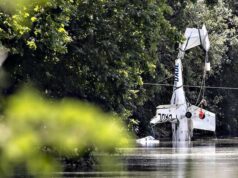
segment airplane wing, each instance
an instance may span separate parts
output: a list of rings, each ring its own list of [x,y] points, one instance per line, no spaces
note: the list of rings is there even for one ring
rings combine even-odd
[[[150,122],[151,124],[155,124],[167,122],[177,122],[179,115],[180,111],[181,112],[185,113],[186,111],[184,103],[179,105],[160,105],[157,107],[156,114],[152,119]]]
[[[188,107],[188,110],[192,113],[191,122],[192,120],[192,125],[193,129],[197,129],[211,131],[215,132],[216,128],[216,121],[215,114],[206,110],[202,109],[202,110],[205,114],[205,118],[204,119],[200,119],[199,116],[199,112],[201,108],[200,108],[196,106],[192,105],[193,106]]]

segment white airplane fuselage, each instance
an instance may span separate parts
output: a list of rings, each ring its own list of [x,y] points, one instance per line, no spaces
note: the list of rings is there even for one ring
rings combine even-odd
[[[175,141],[190,141],[191,137],[190,133],[189,120],[185,115],[187,111],[187,106],[184,89],[183,87],[182,68],[182,66],[181,59],[177,59],[175,62],[175,70],[174,77],[175,75],[174,84],[173,94],[171,100],[171,105],[175,105],[176,109],[175,112],[177,119],[177,121],[176,122],[172,122],[172,140]]]

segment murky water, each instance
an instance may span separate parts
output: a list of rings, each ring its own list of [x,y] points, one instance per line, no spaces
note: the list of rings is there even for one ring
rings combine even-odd
[[[135,148],[121,149],[122,154],[117,156],[121,158],[123,163],[124,171],[104,172],[86,172],[64,173],[65,177],[152,177],[156,177],[161,178],[165,177],[184,178],[188,177],[199,178],[207,178],[205,177],[214,178],[238,178],[238,137],[233,139],[204,140],[192,142],[190,146],[184,147],[174,148],[170,142],[161,142],[157,147],[139,147]]]

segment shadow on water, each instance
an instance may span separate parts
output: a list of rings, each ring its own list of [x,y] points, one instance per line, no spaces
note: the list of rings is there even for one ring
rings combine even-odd
[[[60,173],[67,177],[171,177],[180,178],[193,177],[197,178],[206,177],[217,177],[215,178],[225,177],[229,178],[238,177],[238,138],[233,138],[231,139],[224,139],[202,140],[193,141],[189,146],[173,147],[172,142],[161,142],[157,147],[140,147],[123,149],[119,149],[120,154],[113,155],[123,161],[114,166],[123,166],[123,171],[107,172],[68,172]]]

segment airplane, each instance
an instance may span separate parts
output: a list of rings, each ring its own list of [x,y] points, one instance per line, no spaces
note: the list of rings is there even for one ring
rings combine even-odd
[[[185,142],[190,141],[193,135],[193,130],[196,129],[211,131],[215,132],[216,127],[216,119],[215,114],[202,108],[206,105],[206,100],[203,98],[198,106],[192,105],[186,101],[186,99],[183,85],[182,66],[182,60],[184,59],[185,51],[197,46],[201,45],[206,53],[206,57],[204,69],[204,81],[206,72],[210,71],[210,63],[208,60],[208,53],[210,46],[207,30],[204,24],[201,29],[195,28],[186,28],[185,35],[185,41],[179,45],[179,53],[177,58],[175,61],[174,84],[173,92],[171,100],[169,105],[159,105],[156,110],[156,115],[151,119],[150,124],[154,126],[160,123],[169,122],[172,124],[172,141],[176,143],[177,142]]]

